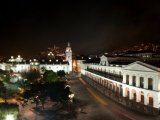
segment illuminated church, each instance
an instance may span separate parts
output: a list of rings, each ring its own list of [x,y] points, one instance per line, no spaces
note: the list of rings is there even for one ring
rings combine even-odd
[[[64,54],[64,59],[62,56],[60,60],[59,58],[60,57],[58,57],[54,59],[44,59],[36,60],[38,59],[28,60],[24,60],[19,54],[15,59],[12,55],[10,59],[4,62],[1,62],[0,65],[0,69],[10,71],[8,70],[12,70],[14,72],[25,72],[30,70],[33,69],[42,70],[40,69],[45,68],[47,70],[51,70],[55,72],[60,71],[58,70],[63,70],[67,73],[70,73],[72,70],[72,50],[69,42],[66,48],[66,50]]]

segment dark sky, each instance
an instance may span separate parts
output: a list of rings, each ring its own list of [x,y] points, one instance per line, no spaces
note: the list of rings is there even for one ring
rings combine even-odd
[[[24,0],[10,0],[6,1],[0,4],[0,47],[0,56],[7,56],[21,54],[25,57],[32,56],[45,49],[50,46],[54,46],[55,43],[58,46],[65,47],[68,41],[71,43],[72,48],[74,52],[82,54],[106,52],[125,47],[129,47],[142,42],[151,42],[158,43],[160,40],[160,5],[158,1],[150,0],[103,0],[92,1],[86,0],[85,1],[79,0],[66,0],[62,1],[58,0],[52,0],[52,2],[48,2],[47,0],[40,1]]]

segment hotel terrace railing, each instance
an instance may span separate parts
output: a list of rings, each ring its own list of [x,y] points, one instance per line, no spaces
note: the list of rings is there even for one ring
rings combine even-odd
[[[123,79],[123,77],[124,76],[115,74],[102,71],[95,70],[90,68],[87,68],[86,71],[88,71],[98,75],[102,76],[106,78],[108,78],[115,81],[120,82],[122,83]]]

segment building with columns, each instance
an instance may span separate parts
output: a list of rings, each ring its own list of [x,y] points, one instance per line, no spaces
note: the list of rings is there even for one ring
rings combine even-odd
[[[127,64],[118,64],[118,62],[115,62],[116,64],[109,63],[108,59],[103,56],[102,56],[99,63],[97,64],[89,63],[85,63],[81,64],[81,74],[90,78],[95,82],[116,93],[129,100],[137,102],[137,103],[152,107],[158,109],[160,108],[160,68],[143,62],[137,61]]]

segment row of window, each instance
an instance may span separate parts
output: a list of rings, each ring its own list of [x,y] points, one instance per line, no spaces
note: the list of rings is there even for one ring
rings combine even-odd
[[[147,89],[153,90],[153,79],[152,78],[148,78],[148,82],[147,80],[148,84],[147,88],[149,88]],[[140,85],[137,87],[144,88],[144,77],[139,77],[139,81],[137,81],[137,82],[141,82],[137,85]],[[131,85],[136,86],[136,81],[136,76],[132,76],[132,84]],[[126,84],[128,84],[129,86],[129,75],[126,75]]]

